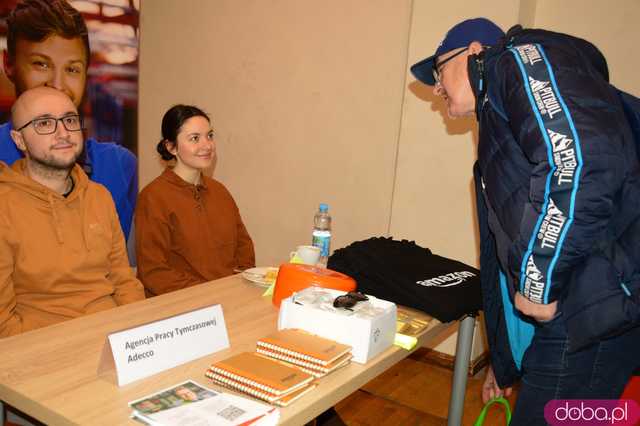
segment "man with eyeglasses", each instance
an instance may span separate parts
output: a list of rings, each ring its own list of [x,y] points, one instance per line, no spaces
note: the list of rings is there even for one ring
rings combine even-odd
[[[5,74],[14,84],[17,96],[29,89],[40,86],[53,87],[65,93],[77,107],[81,106],[85,97],[90,55],[88,31],[81,14],[65,0],[21,0],[7,18],[7,48],[4,52],[3,61]],[[101,142],[88,138],[85,143],[85,150],[79,157],[79,162],[92,181],[100,183],[108,189],[114,200],[125,239],[130,235],[138,188],[136,157],[128,150],[117,143]],[[22,157],[21,151],[15,146],[10,136],[12,123],[0,124],[0,160],[10,165]]]
[[[606,59],[593,44],[569,35],[514,27],[506,34],[490,20],[479,18],[464,21],[451,28],[433,55],[411,67],[412,74],[445,100],[450,117],[475,115],[479,123],[478,160],[474,168],[481,247],[481,276],[486,328],[492,362],[483,387],[483,400],[510,393],[512,384],[522,380],[511,425],[546,425],[544,407],[552,399],[617,399],[635,368],[640,365],[640,182],[640,169],[634,140],[618,90],[609,84]]]
[[[76,162],[83,148],[82,120],[70,98],[61,91],[46,86],[24,91],[12,107],[12,122],[16,125],[10,136],[25,157],[9,167],[0,161],[0,338],[6,337],[135,301],[144,299],[143,287],[133,274],[128,262],[125,245],[112,198],[104,187],[91,181]]]

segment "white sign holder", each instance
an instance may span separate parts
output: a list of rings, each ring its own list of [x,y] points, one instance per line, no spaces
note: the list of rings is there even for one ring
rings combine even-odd
[[[109,364],[113,362],[116,369],[118,386],[124,385],[229,347],[229,340],[221,305],[215,305],[157,321],[144,325],[110,334],[107,339],[104,351],[110,360],[104,360]]]

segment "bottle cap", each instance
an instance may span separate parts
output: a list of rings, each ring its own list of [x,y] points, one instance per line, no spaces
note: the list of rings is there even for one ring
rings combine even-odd
[[[320,213],[321,212],[327,212],[328,210],[328,204],[322,203],[319,206]]]

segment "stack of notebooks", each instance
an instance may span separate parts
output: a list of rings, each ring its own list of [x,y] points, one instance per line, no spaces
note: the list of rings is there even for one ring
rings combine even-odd
[[[213,364],[205,373],[207,377],[219,384],[263,400],[278,406],[286,406],[311,390],[316,386],[313,375],[306,373],[299,369],[251,352],[244,352]]]
[[[290,364],[317,378],[321,377],[349,363],[352,356],[351,347],[298,329],[285,329],[277,332],[258,341],[256,351],[261,354]]]
[[[256,353],[245,352],[215,363],[204,374],[216,383],[283,407],[288,405],[318,385],[314,380],[348,364],[351,358],[351,347],[298,329],[288,329],[279,331],[259,340],[257,344]]]

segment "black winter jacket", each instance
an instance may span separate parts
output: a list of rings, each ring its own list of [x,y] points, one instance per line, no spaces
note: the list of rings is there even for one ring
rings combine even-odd
[[[596,47],[584,40],[543,30],[524,30],[515,26],[507,34],[503,42],[484,51],[484,71],[470,76],[472,86],[478,95],[479,144],[476,171],[480,227],[489,241],[482,237],[481,266],[484,305],[487,330],[496,378],[501,386],[511,385],[517,377],[523,349],[513,351],[517,338],[507,325],[514,320],[527,330],[518,337],[527,346],[534,328],[510,306],[516,290],[535,303],[550,303],[557,300],[568,331],[570,350],[578,350],[601,339],[621,333],[640,324],[640,169],[632,135],[616,89],[609,84],[606,61]],[[500,273],[505,274],[503,288],[497,283]]]

